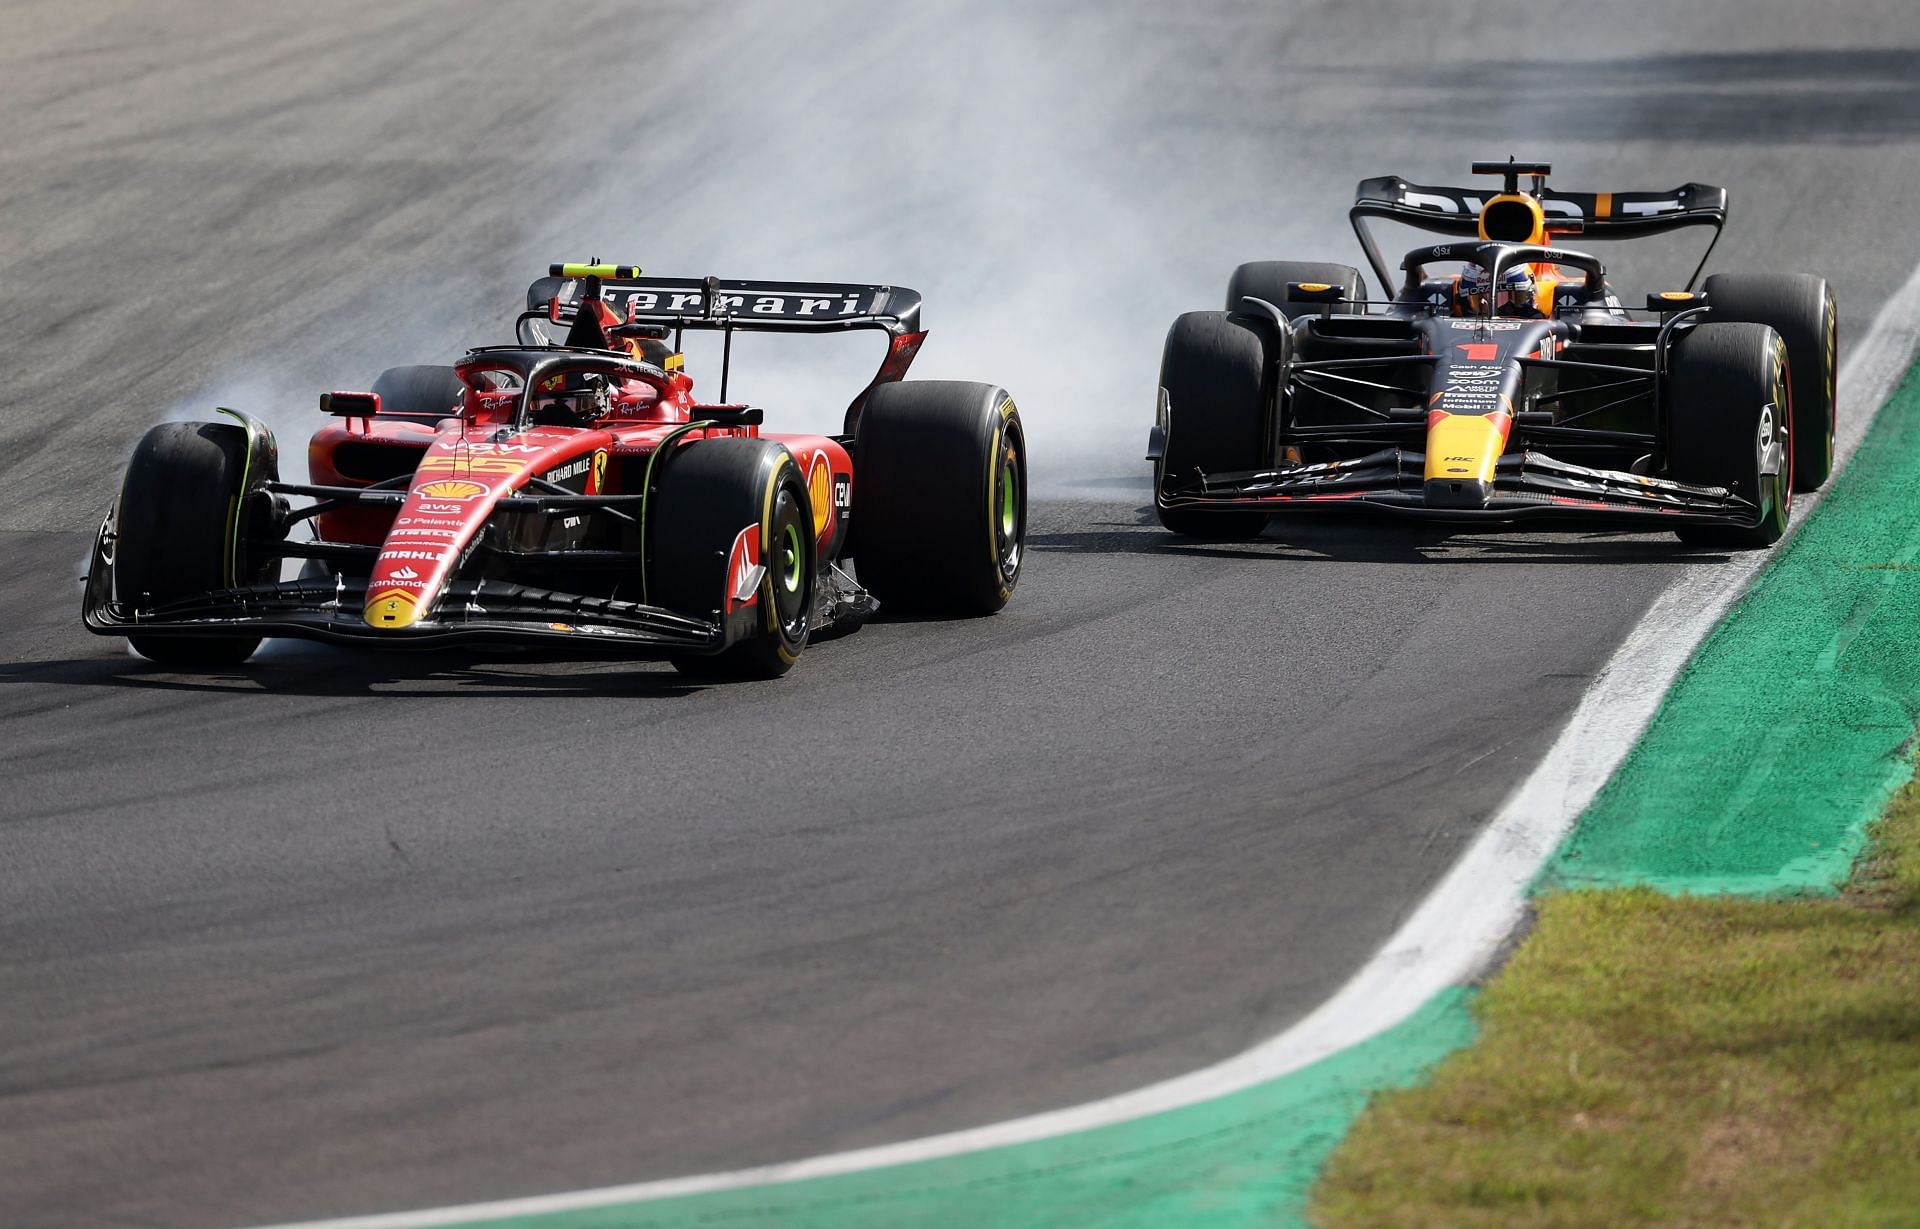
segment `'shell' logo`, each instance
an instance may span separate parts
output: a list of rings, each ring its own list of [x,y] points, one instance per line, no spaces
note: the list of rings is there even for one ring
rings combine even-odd
[[[419,493],[434,499],[457,500],[469,499],[485,494],[486,488],[478,484],[461,481],[434,481],[419,488]]]

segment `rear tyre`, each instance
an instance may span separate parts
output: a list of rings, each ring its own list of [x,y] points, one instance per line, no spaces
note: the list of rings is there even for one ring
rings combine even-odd
[[[883,384],[872,393],[861,414],[856,437],[852,552],[860,582],[887,610],[950,616],[987,615],[1004,607],[1017,584],[1023,561],[1027,511],[1026,455],[1023,424],[1010,394],[996,385],[956,381],[914,381]]]
[[[273,562],[249,560],[243,519],[248,439],[242,427],[211,423],[163,423],[149,430],[134,450],[116,506],[115,584],[119,601],[147,608],[260,579]],[[158,664],[190,666],[226,666],[244,662],[262,642],[259,636],[182,637],[132,634],[127,638],[135,651]],[[267,472],[256,477],[264,480],[278,476]]]
[[[764,572],[754,594],[754,632],[717,655],[676,655],[669,659],[681,672],[700,677],[771,678],[785,674],[807,646],[816,580],[813,520],[805,486],[790,452],[772,441],[729,437],[686,443],[661,462],[646,524],[649,602],[704,619],[717,611],[727,620],[737,606],[728,590],[733,547],[746,529]]]
[[[1160,506],[1165,492],[1200,475],[1255,470],[1267,463],[1267,350],[1262,338],[1273,330],[1262,330],[1252,318],[1219,312],[1187,312],[1176,319],[1166,338],[1159,381],[1167,396],[1161,456],[1155,463],[1156,514],[1162,525],[1173,533],[1202,538],[1224,539],[1256,537],[1265,527],[1269,514],[1261,510]]]
[[[386,369],[374,382],[370,391],[381,396],[381,413],[437,419],[457,415],[464,402],[466,387],[450,366],[414,365]]]
[[[1697,526],[1677,529],[1678,536],[1688,544],[1740,548],[1764,547],[1778,540],[1787,528],[1793,489],[1789,474],[1792,431],[1786,412],[1786,348],[1774,329],[1755,323],[1709,323],[1693,328],[1677,340],[1667,387],[1670,439],[1669,476],[1682,482],[1725,487],[1761,505],[1756,524],[1747,527]]]
[[[1837,397],[1837,313],[1830,287],[1824,279],[1802,274],[1721,275],[1708,276],[1702,288],[1708,300],[1707,319],[1714,322],[1751,322],[1771,326],[1786,343],[1793,446],[1792,484],[1795,491],[1813,491],[1824,485],[1833,468]]]
[[[1319,312],[1324,305],[1294,300],[1288,297],[1287,286],[1289,282],[1324,283],[1341,286],[1345,291],[1348,302],[1331,305],[1333,314],[1354,314],[1362,310],[1353,303],[1363,297],[1364,290],[1359,272],[1353,267],[1335,263],[1310,262],[1260,261],[1240,264],[1229,278],[1224,309],[1231,314],[1250,310],[1242,301],[1248,297],[1260,298],[1281,307],[1290,319],[1302,314]],[[1255,306],[1249,314],[1267,315]]]

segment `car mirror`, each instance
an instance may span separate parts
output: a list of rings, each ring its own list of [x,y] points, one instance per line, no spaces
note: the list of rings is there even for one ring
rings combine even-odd
[[[339,417],[368,417],[380,413],[381,397],[378,393],[364,392],[335,391],[321,394],[319,404],[322,412]]]
[[[1707,305],[1707,295],[1700,291],[1666,291],[1649,293],[1646,302],[1647,310],[1668,314],[1686,310]]]

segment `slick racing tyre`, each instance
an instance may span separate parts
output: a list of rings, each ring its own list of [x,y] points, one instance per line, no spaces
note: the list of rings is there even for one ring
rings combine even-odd
[[[436,420],[458,414],[464,402],[466,387],[450,366],[413,365],[386,369],[374,382],[370,390],[381,397],[381,414],[405,415]]]
[[[1803,274],[1721,274],[1708,277],[1702,288],[1707,297],[1707,319],[1714,322],[1752,322],[1771,326],[1787,344],[1788,389],[1792,400],[1793,490],[1805,492],[1821,488],[1833,468],[1836,420],[1837,354],[1837,313],[1831,291],[1825,279]]]
[[[1288,283],[1326,283],[1343,287],[1348,301],[1332,305],[1333,314],[1353,314],[1361,310],[1353,304],[1364,296],[1360,273],[1353,267],[1335,263],[1309,262],[1260,261],[1240,264],[1229,278],[1224,309],[1230,313],[1247,311],[1264,316],[1264,310],[1243,305],[1244,298],[1255,297],[1280,306],[1290,319],[1306,313],[1318,313],[1323,305],[1289,299],[1287,292]]]
[[[1261,329],[1252,318],[1220,312],[1188,312],[1177,318],[1165,341],[1159,386],[1167,395],[1161,455],[1155,465],[1156,515],[1167,530],[1190,537],[1222,539],[1257,537],[1269,520],[1261,509],[1162,508],[1159,497],[1170,486],[1199,476],[1260,469],[1267,463],[1267,404],[1268,344],[1282,344],[1271,328]]]
[[[273,471],[247,476],[247,431],[239,426],[211,423],[163,423],[149,430],[133,452],[117,503],[114,575],[118,601],[143,609],[263,579],[274,561],[249,559],[245,517],[246,483],[277,478]],[[130,634],[128,640],[137,653],[162,665],[221,666],[243,663],[261,644],[258,635],[191,637]]]
[[[1018,581],[1023,560],[1027,517],[1025,429],[1008,392],[991,384],[950,381],[913,381],[884,384],[873,390],[859,417],[854,454],[853,556],[859,581],[888,611],[955,616],[990,614],[1006,605]]]
[[[669,659],[683,673],[703,677],[771,678],[786,674],[808,643],[816,582],[814,522],[804,481],[789,451],[773,441],[732,437],[685,443],[661,461],[645,524],[648,602],[703,619],[719,609],[729,619],[738,606],[729,590],[734,548],[744,529],[752,529],[753,554],[764,569],[752,599],[753,631],[717,655],[678,655]]]
[[[1682,482],[1724,487],[1760,505],[1757,522],[1751,526],[1690,526],[1675,531],[1688,544],[1742,548],[1764,547],[1778,540],[1786,529],[1791,508],[1791,426],[1786,413],[1787,348],[1774,329],[1755,323],[1709,323],[1694,327],[1676,341],[1667,388],[1670,441],[1669,476]]]

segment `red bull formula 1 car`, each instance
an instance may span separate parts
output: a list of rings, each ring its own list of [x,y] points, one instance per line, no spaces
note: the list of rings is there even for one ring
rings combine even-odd
[[[645,278],[633,266],[557,265],[531,287],[514,344],[473,349],[452,366],[388,370],[369,391],[327,393],[320,405],[331,417],[309,444],[310,483],[281,481],[274,438],[260,420],[222,409],[229,421],[159,424],[141,440],[97,539],[85,591],[84,624],[161,663],[237,664],[267,637],[297,637],[382,648],[423,648],[504,640],[665,659],[692,673],[782,675],[820,627],[888,607],[936,613],[989,613],[1007,602],[1020,575],[1026,516],[1024,431],[1011,397],[995,385],[901,379],[924,338],[917,292],[886,286]],[[697,400],[678,350],[684,330],[723,331],[728,361],[735,331],[820,331],[882,329],[891,339],[880,371],[849,405],[841,435],[762,435],[762,410],[727,401],[724,359],[719,402]]]
[[[1149,437],[1158,517],[1170,531],[1206,537],[1254,536],[1280,510],[1318,506],[1361,507],[1454,521],[1572,520],[1676,531],[1684,541],[1717,546],[1765,546],[1785,530],[1793,492],[1818,489],[1833,467],[1837,329],[1833,295],[1824,279],[1800,274],[1716,274],[1694,290],[1706,256],[1681,289],[1648,294],[1642,319],[1623,307],[1597,257],[1559,246],[1559,236],[1632,237],[1706,225],[1716,242],[1726,218],[1726,191],[1697,183],[1653,193],[1565,193],[1545,188],[1549,166],[1511,161],[1472,167],[1505,180],[1497,194],[1415,185],[1393,176],[1362,181],[1349,216],[1388,299],[1367,302],[1359,272],[1346,264],[1257,262],[1240,265],[1228,283],[1226,311],[1185,313],[1174,322],[1164,348],[1156,422]],[[1395,278],[1364,222],[1387,218],[1459,239],[1407,253]]]

